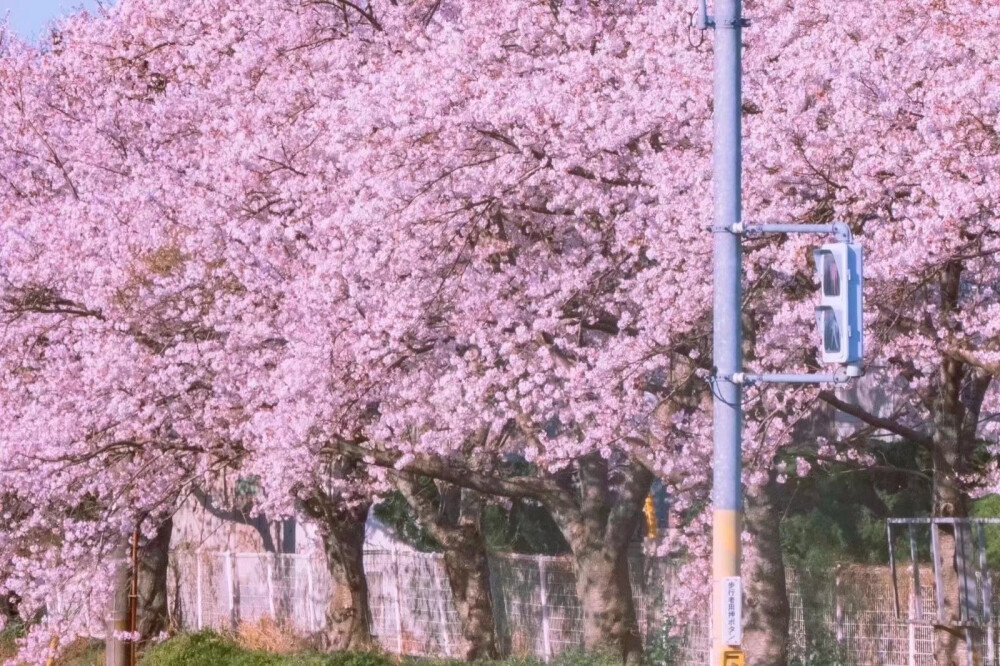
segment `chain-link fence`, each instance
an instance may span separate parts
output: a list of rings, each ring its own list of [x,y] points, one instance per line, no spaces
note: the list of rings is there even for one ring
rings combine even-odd
[[[809,663],[821,656],[834,662],[862,666],[930,666],[933,662],[934,629],[927,621],[907,622],[906,607],[915,600],[908,587],[897,582],[903,617],[897,617],[891,573],[887,567],[845,567],[830,571],[789,574],[787,583],[791,608],[790,645],[792,663]],[[330,581],[322,556],[251,554],[210,552],[174,552],[171,567],[172,612],[178,629],[210,627],[225,630],[269,616],[299,632],[310,633],[323,628]],[[405,551],[367,551],[364,556],[374,635],[383,649],[398,654],[457,657],[462,632],[440,554]],[[562,652],[583,649],[582,615],[571,560],[566,557],[515,555],[491,556],[490,573],[497,634],[504,654],[533,655],[546,660]],[[670,647],[671,664],[696,666],[708,661],[708,622],[679,620],[667,603],[678,569],[671,560],[642,557],[638,552],[629,561],[639,630],[652,647]],[[980,647],[975,663],[999,666],[993,647],[997,626],[976,637]],[[926,569],[920,572],[925,591],[933,588]]]
[[[322,556],[216,552],[176,551],[171,556],[170,588],[173,599],[171,606],[175,627],[183,629],[213,628],[227,631],[269,615],[302,634],[317,631],[323,626],[330,581]],[[434,656],[458,656],[457,647],[461,641],[461,629],[441,554],[406,551],[365,551],[365,566],[373,632],[383,649],[400,654]],[[582,614],[576,591],[572,561],[566,557],[506,554],[490,557],[490,576],[496,631],[504,654],[539,656],[545,660],[563,651],[579,650],[583,644]],[[637,556],[631,560],[630,573],[640,631],[646,636],[663,625],[668,561]]]

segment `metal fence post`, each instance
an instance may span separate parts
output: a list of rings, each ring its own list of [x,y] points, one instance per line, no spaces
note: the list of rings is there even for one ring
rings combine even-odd
[[[228,608],[231,627],[235,631],[237,623],[236,619],[235,590],[234,562],[231,551],[226,551],[223,553],[224,559],[224,565],[226,581]]]
[[[403,654],[403,645],[402,624],[400,594],[399,557],[398,550],[394,548],[392,552],[393,594],[394,617],[396,636],[396,650],[397,654]]]
[[[936,611],[935,616],[938,624],[944,624],[944,602],[943,597],[941,569],[942,564],[939,560],[940,556],[939,543],[939,537],[936,523],[932,521],[930,525],[932,548],[932,559],[935,587],[935,595]]]
[[[314,596],[313,587],[312,564],[312,559],[305,558],[307,582],[307,599],[306,607],[307,623],[310,632],[316,631],[315,621]]]
[[[204,627],[203,610],[203,583],[202,554],[200,549],[195,551],[196,563],[196,605],[197,627],[200,631]]]
[[[444,602],[444,593],[439,579],[438,570],[439,560],[436,558],[430,560],[433,583],[437,599],[437,608],[445,652],[445,656],[451,657],[452,655],[450,636]]]
[[[838,566],[835,576],[834,594],[835,604],[835,622],[836,640],[838,644],[843,643],[844,639],[844,623],[842,599],[842,592],[841,594],[842,584],[841,573]]]
[[[269,611],[272,618],[273,619],[277,620],[275,609],[274,593],[273,586],[273,569],[276,558],[276,554],[270,554],[266,563],[266,579]]]
[[[552,656],[550,632],[550,621],[547,594],[546,573],[545,556],[539,556],[538,558],[541,623],[543,643],[543,658],[545,662],[550,661]]]

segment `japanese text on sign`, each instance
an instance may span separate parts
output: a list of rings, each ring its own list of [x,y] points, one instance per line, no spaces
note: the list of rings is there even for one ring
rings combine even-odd
[[[740,645],[742,641],[742,589],[740,577],[728,577],[723,580],[724,590],[723,598],[724,610],[724,620],[723,643],[730,645]]]

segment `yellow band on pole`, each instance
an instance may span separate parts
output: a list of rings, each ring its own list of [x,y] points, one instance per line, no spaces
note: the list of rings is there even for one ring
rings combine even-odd
[[[653,498],[651,493],[647,495],[644,506],[644,513],[646,521],[646,532],[648,538],[655,538],[658,532],[657,520]]]
[[[739,567],[741,551],[742,512],[730,509],[718,509],[713,512],[713,577],[712,602],[712,666],[731,666],[737,662],[734,658],[742,639],[742,588]]]
[[[713,573],[715,577],[738,576],[741,550],[741,534],[742,512],[736,510],[718,509],[713,512]]]
[[[58,647],[58,636],[52,636],[50,643],[50,647],[53,651]],[[46,666],[54,666],[55,662],[55,657],[50,657],[46,662]]]

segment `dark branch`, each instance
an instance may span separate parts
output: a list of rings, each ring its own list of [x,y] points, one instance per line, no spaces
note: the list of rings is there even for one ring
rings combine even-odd
[[[859,406],[851,404],[839,399],[831,391],[820,391],[819,398],[839,410],[872,426],[900,436],[927,449],[933,448],[933,439],[911,428],[904,426],[893,420],[883,418],[876,416]]]
[[[250,516],[249,506],[227,509],[217,507],[210,496],[200,487],[196,484],[192,484],[192,493],[202,507],[212,515],[219,519],[253,527],[261,535],[264,551],[275,554],[277,550],[266,521]]]
[[[401,455],[373,448],[366,448],[358,442],[341,441],[329,444],[328,452],[344,455],[381,467],[419,474],[484,493],[514,498],[531,498],[550,505],[558,505],[561,510],[579,511],[574,498],[551,479],[526,476],[502,477],[476,471],[436,456],[420,454],[400,465]]]

